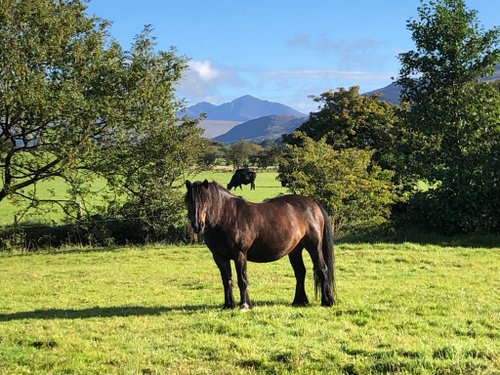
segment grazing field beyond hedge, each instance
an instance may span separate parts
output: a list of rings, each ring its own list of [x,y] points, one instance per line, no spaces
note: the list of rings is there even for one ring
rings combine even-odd
[[[293,272],[287,260],[266,264],[249,263],[250,295],[256,305],[247,313],[220,310],[223,296],[219,274],[206,247],[155,246],[140,248],[92,249],[69,249],[53,252],[0,254],[0,370],[2,374],[46,373],[57,374],[189,374],[314,373],[349,374],[402,372],[419,374],[440,373],[459,374],[500,372],[500,248],[476,248],[406,244],[341,244],[336,247],[339,300],[335,308],[323,308],[314,300],[311,263],[308,258],[307,288],[311,302],[311,307],[297,308],[290,306],[294,290]]]
[[[32,210],[21,218],[20,214],[29,203],[25,200],[14,204],[8,200],[4,200],[0,202],[0,226],[13,224],[15,214],[22,223],[60,223],[65,220],[63,212],[58,205],[52,206],[44,205],[38,210]],[[276,179],[277,173],[271,170],[263,171],[257,170],[256,186],[256,190],[250,190],[250,185],[243,185],[241,189],[232,190],[233,193],[254,202],[259,202],[286,192],[286,188],[282,188],[279,181]],[[52,180],[41,182],[37,188],[37,196],[42,199],[53,199],[64,200],[69,198],[67,191],[67,186],[64,180],[56,178]],[[206,179],[217,182],[223,186],[226,187],[232,176],[232,171],[229,169],[225,171],[205,171],[193,176],[186,176],[193,181]],[[88,207],[93,214],[98,212],[94,206],[102,206],[105,201],[102,194],[106,191],[105,182],[101,179],[97,179],[90,183],[93,192],[92,199]],[[179,188],[184,191],[184,181],[179,181]],[[26,193],[30,190],[26,188]]]

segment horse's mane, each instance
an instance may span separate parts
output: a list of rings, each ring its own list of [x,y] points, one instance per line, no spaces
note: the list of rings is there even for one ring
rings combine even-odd
[[[209,218],[210,224],[215,225],[220,221],[222,216],[223,210],[223,204],[225,200],[233,198],[237,198],[222,186],[213,180],[208,186],[209,192],[210,190],[209,199],[210,213]]]
[[[211,215],[210,222],[213,225],[218,224],[222,218],[223,215],[224,203],[230,200],[234,200],[239,201],[244,203],[242,204],[250,204],[246,199],[240,196],[234,194],[219,184],[215,181],[209,182],[210,198]]]

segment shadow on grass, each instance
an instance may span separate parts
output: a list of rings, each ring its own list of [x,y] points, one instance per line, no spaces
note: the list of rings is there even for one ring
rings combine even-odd
[[[133,306],[105,307],[96,307],[81,309],[44,309],[29,311],[23,311],[6,314],[0,314],[0,322],[5,321],[32,319],[45,319],[49,320],[56,319],[81,319],[105,317],[118,317],[141,316],[151,316],[174,312],[193,312],[207,310],[217,310],[221,307],[217,305],[187,305],[185,306],[161,306],[155,307]]]
[[[222,305],[206,305],[163,306],[154,307],[134,306],[102,307],[96,307],[81,309],[44,309],[29,311],[23,311],[5,314],[0,314],[0,322],[30,319],[43,319],[47,320],[64,319],[80,319],[97,318],[143,316],[153,316],[177,312],[191,313],[201,311],[222,311]],[[280,301],[255,301],[253,306],[290,306],[291,304]]]
[[[446,235],[407,230],[408,231],[399,231],[389,235],[377,234],[370,235],[364,234],[353,234],[340,236],[336,239],[336,243],[389,243],[400,244],[408,242],[423,245],[434,245],[446,247],[458,247],[481,248],[496,248],[500,247],[500,235],[491,234],[479,235],[470,234],[468,235]]]

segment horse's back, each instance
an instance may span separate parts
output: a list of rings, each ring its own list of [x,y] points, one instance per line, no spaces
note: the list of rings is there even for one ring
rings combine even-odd
[[[308,243],[319,241],[323,230],[324,220],[320,206],[312,199],[304,196],[294,195],[286,195],[270,199],[262,203],[252,204],[247,219],[251,222],[255,232],[255,240],[249,250],[248,255],[249,260],[256,261],[270,261],[278,259],[287,254],[304,241]]]
[[[286,213],[290,214],[291,211],[301,216],[312,211],[317,212],[321,211],[320,207],[317,202],[313,199],[305,196],[292,194],[288,194],[269,199],[263,202],[262,209],[268,209],[271,207],[276,207],[280,210],[285,209]]]
[[[319,232],[322,232],[325,218],[324,217],[322,209],[318,202],[309,197],[298,195],[284,195],[286,196],[277,197],[269,202],[273,204],[285,205],[287,217],[290,220],[294,220],[297,224],[306,228],[306,234],[312,231],[311,235],[317,236]]]

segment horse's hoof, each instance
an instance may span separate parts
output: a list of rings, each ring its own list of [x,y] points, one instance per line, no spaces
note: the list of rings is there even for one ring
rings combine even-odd
[[[249,304],[245,303],[239,306],[241,307],[239,308],[240,312],[246,312],[250,311],[251,307]]]
[[[322,301],[321,305],[325,307],[332,307],[334,304],[333,300],[329,300],[327,301]]]

